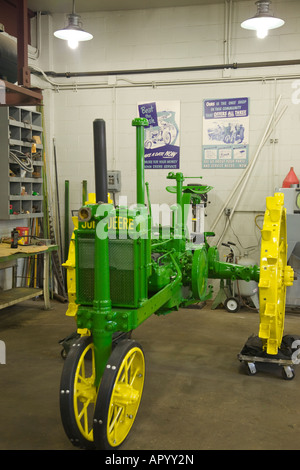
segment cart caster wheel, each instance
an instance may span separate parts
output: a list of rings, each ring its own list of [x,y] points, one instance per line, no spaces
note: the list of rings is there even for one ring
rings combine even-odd
[[[289,366],[286,366],[282,368],[282,375],[285,380],[291,380],[295,377],[295,373],[293,369]]]
[[[233,298],[227,298],[224,304],[225,309],[229,312],[231,313],[235,313],[239,311],[240,307],[240,305],[239,301],[235,298],[231,297]]]
[[[113,350],[109,358],[101,380],[95,407],[93,428],[94,442],[97,449],[108,450],[117,449],[123,442],[127,436],[134,422],[139,406],[142,394],[145,374],[145,366],[144,355],[141,346],[134,340],[127,339],[119,342]]]
[[[257,373],[257,369],[256,368],[255,363],[250,363],[250,362],[246,364],[247,368],[247,372],[249,376],[255,375]]]

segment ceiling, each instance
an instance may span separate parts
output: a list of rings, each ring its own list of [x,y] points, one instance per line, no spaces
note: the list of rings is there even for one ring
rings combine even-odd
[[[77,13],[98,11],[105,11],[128,10],[154,8],[173,7],[223,3],[225,0],[153,0],[149,1],[143,0],[76,0],[75,5],[75,10]],[[72,0],[27,0],[28,8],[34,11],[43,11],[53,13],[72,13]]]

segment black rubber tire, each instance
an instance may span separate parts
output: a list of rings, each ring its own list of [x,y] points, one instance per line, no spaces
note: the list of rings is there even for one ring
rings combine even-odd
[[[60,412],[63,426],[66,434],[74,446],[89,449],[95,449],[94,442],[85,438],[78,427],[75,416],[73,400],[74,392],[74,383],[77,366],[85,350],[92,342],[92,336],[86,336],[75,340],[70,349],[65,361],[61,377],[60,388]],[[85,359],[91,361],[91,351],[88,351]]]
[[[289,381],[294,379],[295,375],[295,374],[294,370],[290,367],[290,374],[288,375],[284,367],[282,367],[282,375],[283,379]]]
[[[240,309],[240,305],[239,301],[235,298],[234,297],[230,297],[229,299],[228,297],[224,303],[224,306],[227,311],[231,313],[235,313],[239,311]]]

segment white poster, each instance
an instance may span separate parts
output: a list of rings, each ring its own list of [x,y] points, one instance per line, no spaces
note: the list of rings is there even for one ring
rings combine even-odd
[[[248,164],[249,136],[249,98],[235,98],[227,99],[208,99],[204,100],[203,118],[203,141],[202,164],[202,168],[216,168],[220,169],[239,168],[245,168]]]

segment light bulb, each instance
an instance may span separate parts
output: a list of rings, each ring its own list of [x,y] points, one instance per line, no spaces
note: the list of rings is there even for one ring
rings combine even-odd
[[[278,28],[284,25],[284,20],[276,17],[269,11],[269,6],[272,1],[266,0],[257,0],[256,2],[257,8],[257,12],[254,17],[250,18],[246,20],[241,23],[241,27],[245,29],[252,30],[256,30],[257,37],[261,39],[265,38],[268,34],[269,30]]]
[[[93,38],[91,34],[85,31],[81,27],[80,16],[74,13],[68,15],[68,24],[65,28],[58,30],[54,32],[54,36],[60,39],[68,41],[68,46],[72,49],[77,49],[79,41],[87,41]],[[74,10],[74,3],[73,8]]]
[[[72,49],[76,49],[78,46],[78,40],[77,40],[74,38],[70,38],[68,41],[68,46]]]
[[[269,29],[265,28],[262,27],[257,29],[257,38],[264,39],[268,34],[268,30]]]

